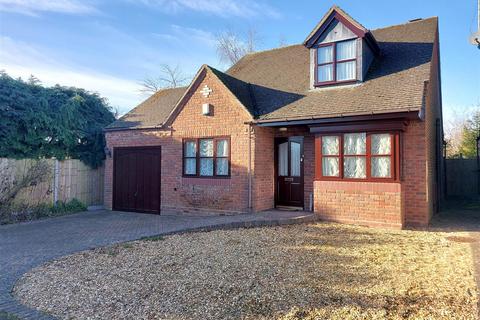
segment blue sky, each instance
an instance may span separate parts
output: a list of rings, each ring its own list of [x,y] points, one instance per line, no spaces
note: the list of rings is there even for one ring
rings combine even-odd
[[[403,23],[413,18],[439,16],[440,30],[443,101],[446,117],[467,113],[480,103],[480,50],[468,43],[469,34],[476,29],[476,0],[387,1],[383,0],[347,1],[335,1],[195,0],[0,0],[0,68],[13,76],[26,78],[32,73],[47,85],[59,84],[76,86],[99,92],[123,113],[147,97],[139,92],[139,83],[144,77],[157,75],[159,64],[180,65],[186,74],[193,76],[201,64],[205,63],[221,69],[225,68],[218,60],[215,47],[215,37],[220,32],[229,28],[243,33],[249,28],[255,28],[261,35],[260,49],[276,48],[282,38],[289,44],[301,43],[331,5],[336,4],[369,29]]]

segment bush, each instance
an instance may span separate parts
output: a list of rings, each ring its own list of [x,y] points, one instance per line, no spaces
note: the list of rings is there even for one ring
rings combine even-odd
[[[51,206],[50,211],[53,215],[60,215],[66,213],[72,213],[79,212],[87,210],[87,208],[82,202],[75,198],[66,203],[62,202],[63,201],[58,201],[55,205]]]
[[[0,69],[0,157],[21,159],[30,158],[50,158],[54,157],[60,160],[67,158],[78,159],[93,168],[97,168],[103,163],[105,142],[102,129],[116,119],[107,101],[96,93],[73,87],[62,87],[58,85],[51,87],[44,87],[33,77],[27,82],[20,79],[13,79]]]
[[[8,207],[0,207],[0,224],[7,224],[35,220],[47,217],[55,217],[87,210],[87,206],[77,199],[75,198],[66,203],[59,200],[55,205],[44,204],[40,204],[33,206],[22,204],[13,204]]]

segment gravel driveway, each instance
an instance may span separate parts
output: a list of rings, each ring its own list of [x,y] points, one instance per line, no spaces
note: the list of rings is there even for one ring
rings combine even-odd
[[[148,241],[143,240],[83,252],[68,256],[35,269],[21,279],[14,290],[19,298],[33,307],[52,313],[63,319],[313,319],[476,319],[477,291],[473,274],[473,259],[469,244],[462,240],[468,238],[468,232],[389,231],[326,223],[317,223],[294,226],[246,229],[175,235]]]
[[[11,295],[11,291],[16,280],[29,270],[50,260],[79,251],[120,242],[138,239],[142,237],[175,232],[204,227],[238,227],[244,225],[288,223],[304,219],[309,219],[314,216],[304,212],[268,211],[257,214],[228,216],[194,217],[183,216],[155,215],[105,211],[97,211],[12,225],[0,226],[0,319],[4,313],[16,314],[26,319],[49,319],[50,317],[37,312],[18,303]]]

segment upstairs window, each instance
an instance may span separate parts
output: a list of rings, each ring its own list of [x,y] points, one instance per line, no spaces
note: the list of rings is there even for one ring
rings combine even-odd
[[[316,79],[316,85],[322,85],[346,82],[355,81],[357,77],[356,70],[356,39],[320,45],[317,49],[317,57],[316,62],[317,66]]]

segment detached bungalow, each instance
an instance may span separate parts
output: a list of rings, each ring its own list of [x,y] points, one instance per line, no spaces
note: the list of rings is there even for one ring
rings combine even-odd
[[[369,30],[334,5],[301,44],[248,54],[225,73],[206,65],[202,66],[188,87],[160,90],[106,129],[107,153],[105,183],[105,206],[117,210],[158,213],[169,210],[218,213],[256,212],[273,208],[292,207],[313,211],[325,220],[385,227],[400,228],[406,225],[427,225],[441,198],[442,146],[443,137],[439,55],[438,18],[416,19],[404,24]]]

